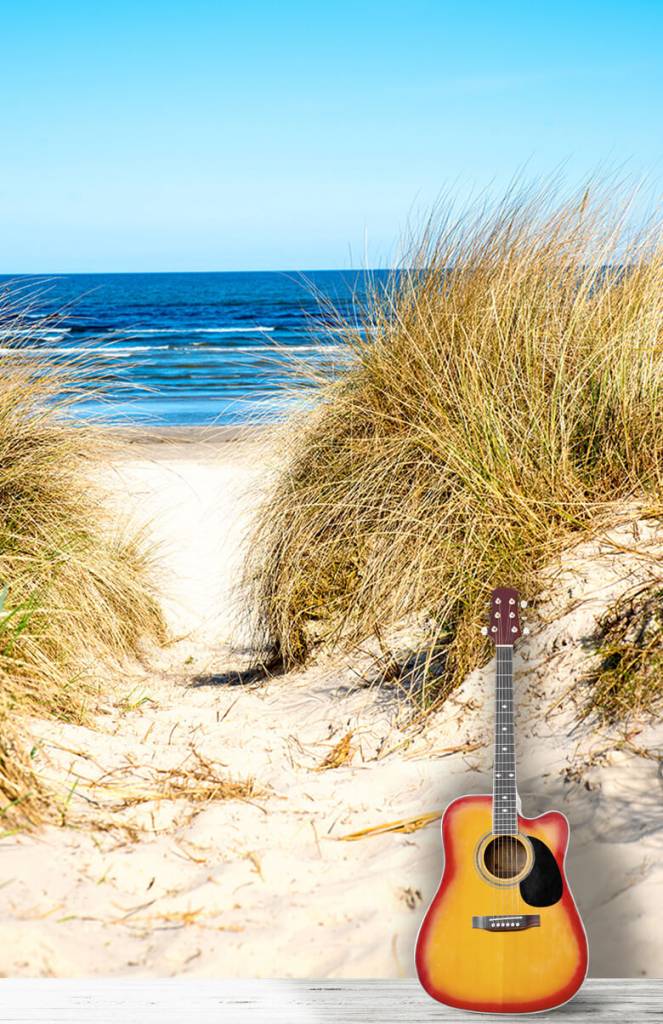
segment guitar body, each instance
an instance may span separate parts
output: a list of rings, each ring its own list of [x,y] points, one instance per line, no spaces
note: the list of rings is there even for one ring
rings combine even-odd
[[[492,796],[466,796],[451,803],[443,816],[442,829],[445,863],[441,884],[421,927],[416,948],[416,968],[423,987],[435,999],[450,1006],[485,1012],[533,1012],[550,1008],[568,1001],[581,985],[587,971],[587,944],[584,929],[564,875],[564,861],[568,839],[568,822],[562,814],[552,811],[532,820],[517,816],[518,836],[496,836],[492,830]]]

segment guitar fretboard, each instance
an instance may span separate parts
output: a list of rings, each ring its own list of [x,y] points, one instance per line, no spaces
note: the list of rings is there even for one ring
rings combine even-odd
[[[495,750],[493,780],[493,834],[515,834],[518,830],[517,794],[516,781],[514,713],[513,704],[513,647],[497,645],[496,650],[496,702],[495,725]]]

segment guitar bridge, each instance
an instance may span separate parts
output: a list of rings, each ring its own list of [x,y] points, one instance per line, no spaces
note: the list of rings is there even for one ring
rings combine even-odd
[[[525,930],[532,927],[536,927],[540,926],[540,915],[491,915],[487,916],[472,916],[472,927],[489,931],[520,930]]]

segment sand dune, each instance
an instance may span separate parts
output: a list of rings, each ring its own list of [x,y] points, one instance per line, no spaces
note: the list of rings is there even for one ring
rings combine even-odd
[[[323,660],[309,669],[263,681],[242,674],[251,658],[238,618],[236,583],[244,532],[270,464],[260,443],[250,439],[192,441],[184,433],[175,443],[134,444],[134,457],[117,466],[111,481],[120,502],[151,525],[163,558],[163,597],[175,642],[150,658],[149,667],[131,666],[103,681],[108,695],[92,729],[35,721],[36,766],[60,793],[63,825],[3,839],[0,878],[0,973],[9,976],[142,975],[376,977],[412,975],[415,933],[440,875],[439,824],[345,840],[353,832],[440,810],[457,794],[490,790],[492,665],[472,674],[424,729],[413,733],[394,691],[370,686],[370,656]],[[663,785],[658,762],[634,752],[663,746],[663,727],[648,727],[627,737],[577,723],[588,638],[603,607],[639,579],[660,570],[661,537],[654,524],[643,522],[576,549],[551,571],[551,603],[541,606],[516,660],[516,690],[519,703],[520,793],[528,816],[554,806],[568,814],[573,830],[567,870],[590,935],[590,974],[622,977],[661,973],[663,934],[656,908],[663,905]],[[243,799],[212,799],[228,781],[245,786]],[[341,742],[338,768],[324,765]]]

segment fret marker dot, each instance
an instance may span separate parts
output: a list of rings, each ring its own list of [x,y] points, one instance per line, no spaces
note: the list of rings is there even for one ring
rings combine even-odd
[[[506,727],[503,727],[502,730],[504,732],[506,731]]]
[[[503,747],[502,750],[505,751],[508,749],[505,747]]]

